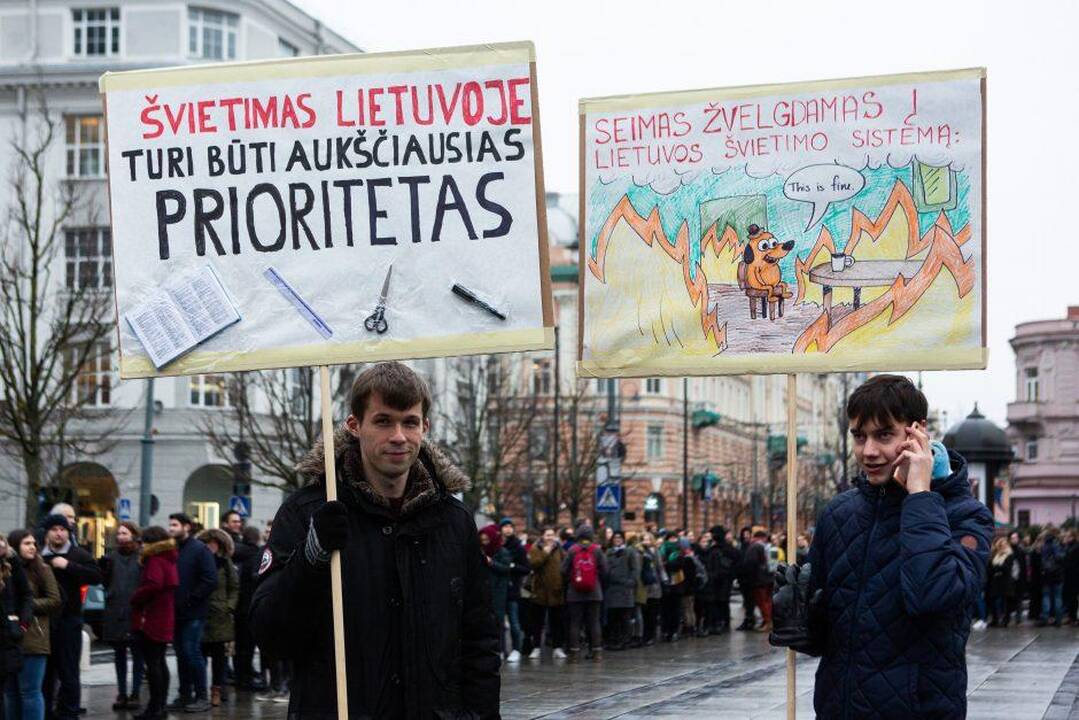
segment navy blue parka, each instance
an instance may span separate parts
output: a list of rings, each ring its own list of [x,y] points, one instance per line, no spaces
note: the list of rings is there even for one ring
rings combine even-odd
[[[965,717],[967,677],[965,655],[973,604],[984,586],[993,521],[988,508],[972,496],[968,483],[966,461],[949,450],[950,475],[933,479],[930,491],[911,495],[894,482],[875,488],[862,476],[856,480],[854,488],[834,498],[821,514],[808,558],[812,565],[811,586],[823,589],[824,608],[811,625],[817,646],[809,654],[822,656],[816,675],[814,705],[818,719],[957,719]]]

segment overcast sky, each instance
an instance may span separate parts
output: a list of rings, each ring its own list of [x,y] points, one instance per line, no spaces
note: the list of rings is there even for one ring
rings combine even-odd
[[[983,372],[924,373],[924,386],[931,403],[955,422],[970,412],[975,400],[988,417],[1003,425],[1007,403],[1015,399],[1014,356],[1008,343],[1017,322],[1063,317],[1068,304],[1079,304],[1079,236],[1068,217],[1052,210],[1079,210],[1079,183],[1068,168],[1079,168],[1079,72],[1079,2],[982,3],[947,0],[867,3],[818,0],[811,2],[638,2],[634,0],[515,3],[504,0],[461,3],[403,0],[377,4],[314,0],[292,1],[369,52],[530,39],[536,44],[546,187],[552,191],[577,192],[577,100],[583,97],[981,66],[988,67],[988,108],[989,368]]]

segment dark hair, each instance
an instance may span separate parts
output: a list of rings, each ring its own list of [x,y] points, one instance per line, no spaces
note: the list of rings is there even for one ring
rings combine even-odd
[[[386,405],[399,411],[406,411],[418,404],[422,404],[422,416],[427,419],[432,401],[428,385],[413,370],[398,362],[382,362],[365,369],[353,382],[349,395],[349,406],[352,415],[362,422],[369,398],[376,393]]]
[[[242,541],[249,544],[258,545],[261,539],[261,532],[257,527],[249,525],[244,527],[241,533],[241,537]]]
[[[136,523],[126,520],[118,522],[118,527],[126,527],[133,536],[133,540],[138,541],[141,536],[141,531],[139,527]]]
[[[169,515],[169,520],[175,520],[184,525],[194,526],[195,524],[191,517],[186,514],[182,512],[177,512]]]
[[[753,537],[760,537],[769,538],[769,533],[763,529],[759,529],[753,532]]]
[[[905,376],[883,374],[872,377],[853,391],[848,400],[846,409],[848,420],[860,426],[871,421],[883,426],[897,421],[906,424],[926,420],[928,415],[928,404],[924,394]]]
[[[160,526],[150,526],[143,529],[141,538],[145,546],[146,545],[163,541],[169,539],[168,532]]]
[[[45,564],[39,551],[31,562],[23,560],[19,551],[19,547],[24,539],[29,536],[33,536],[33,531],[26,528],[15,530],[9,533],[7,540],[9,546],[15,553],[19,560],[23,562],[23,566],[29,576],[33,578],[34,584],[36,588],[43,589],[45,584]]]
[[[234,510],[229,510],[221,517],[221,524],[223,528],[228,521],[231,515],[235,515],[240,516],[238,512]],[[241,518],[242,521],[242,515]]]

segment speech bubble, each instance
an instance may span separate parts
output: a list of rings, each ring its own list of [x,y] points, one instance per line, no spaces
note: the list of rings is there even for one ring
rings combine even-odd
[[[811,203],[813,207],[811,219],[806,227],[807,231],[821,221],[831,203],[848,199],[859,193],[865,187],[865,178],[859,171],[846,165],[832,164],[822,164],[803,167],[789,176],[784,184],[784,195],[791,200]]]

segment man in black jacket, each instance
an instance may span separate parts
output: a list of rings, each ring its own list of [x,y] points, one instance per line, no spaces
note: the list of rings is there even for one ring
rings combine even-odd
[[[60,616],[52,621],[50,635],[51,652],[48,659],[44,686],[46,714],[59,720],[74,720],[79,716],[80,700],[80,685],[79,664],[81,656],[83,623],[81,586],[102,583],[102,574],[90,555],[72,541],[72,529],[64,515],[54,514],[46,517],[43,523],[45,546],[42,552],[42,559],[50,565],[64,598]]]
[[[177,564],[179,583],[175,595],[175,623],[174,642],[179,680],[178,695],[169,708],[189,712],[206,712],[212,709],[207,693],[206,678],[206,659],[201,650],[201,640],[209,609],[209,598],[217,587],[218,577],[213,555],[207,546],[194,536],[192,519],[182,512],[169,515],[169,534],[176,541],[178,548]]]
[[[263,553],[250,617],[258,646],[293,663],[289,718],[336,720],[335,662],[346,662],[350,717],[413,720],[436,718],[486,719],[499,717],[499,643],[473,514],[451,494],[467,489],[468,479],[423,439],[429,428],[430,393],[422,380],[400,363],[380,363],[362,372],[351,387],[347,424],[333,436],[340,501],[325,500],[324,453],[320,442],[298,468],[311,482],[288,498],[276,514],[270,541]],[[333,550],[341,550],[343,586],[345,658],[334,658],[329,567]]]

